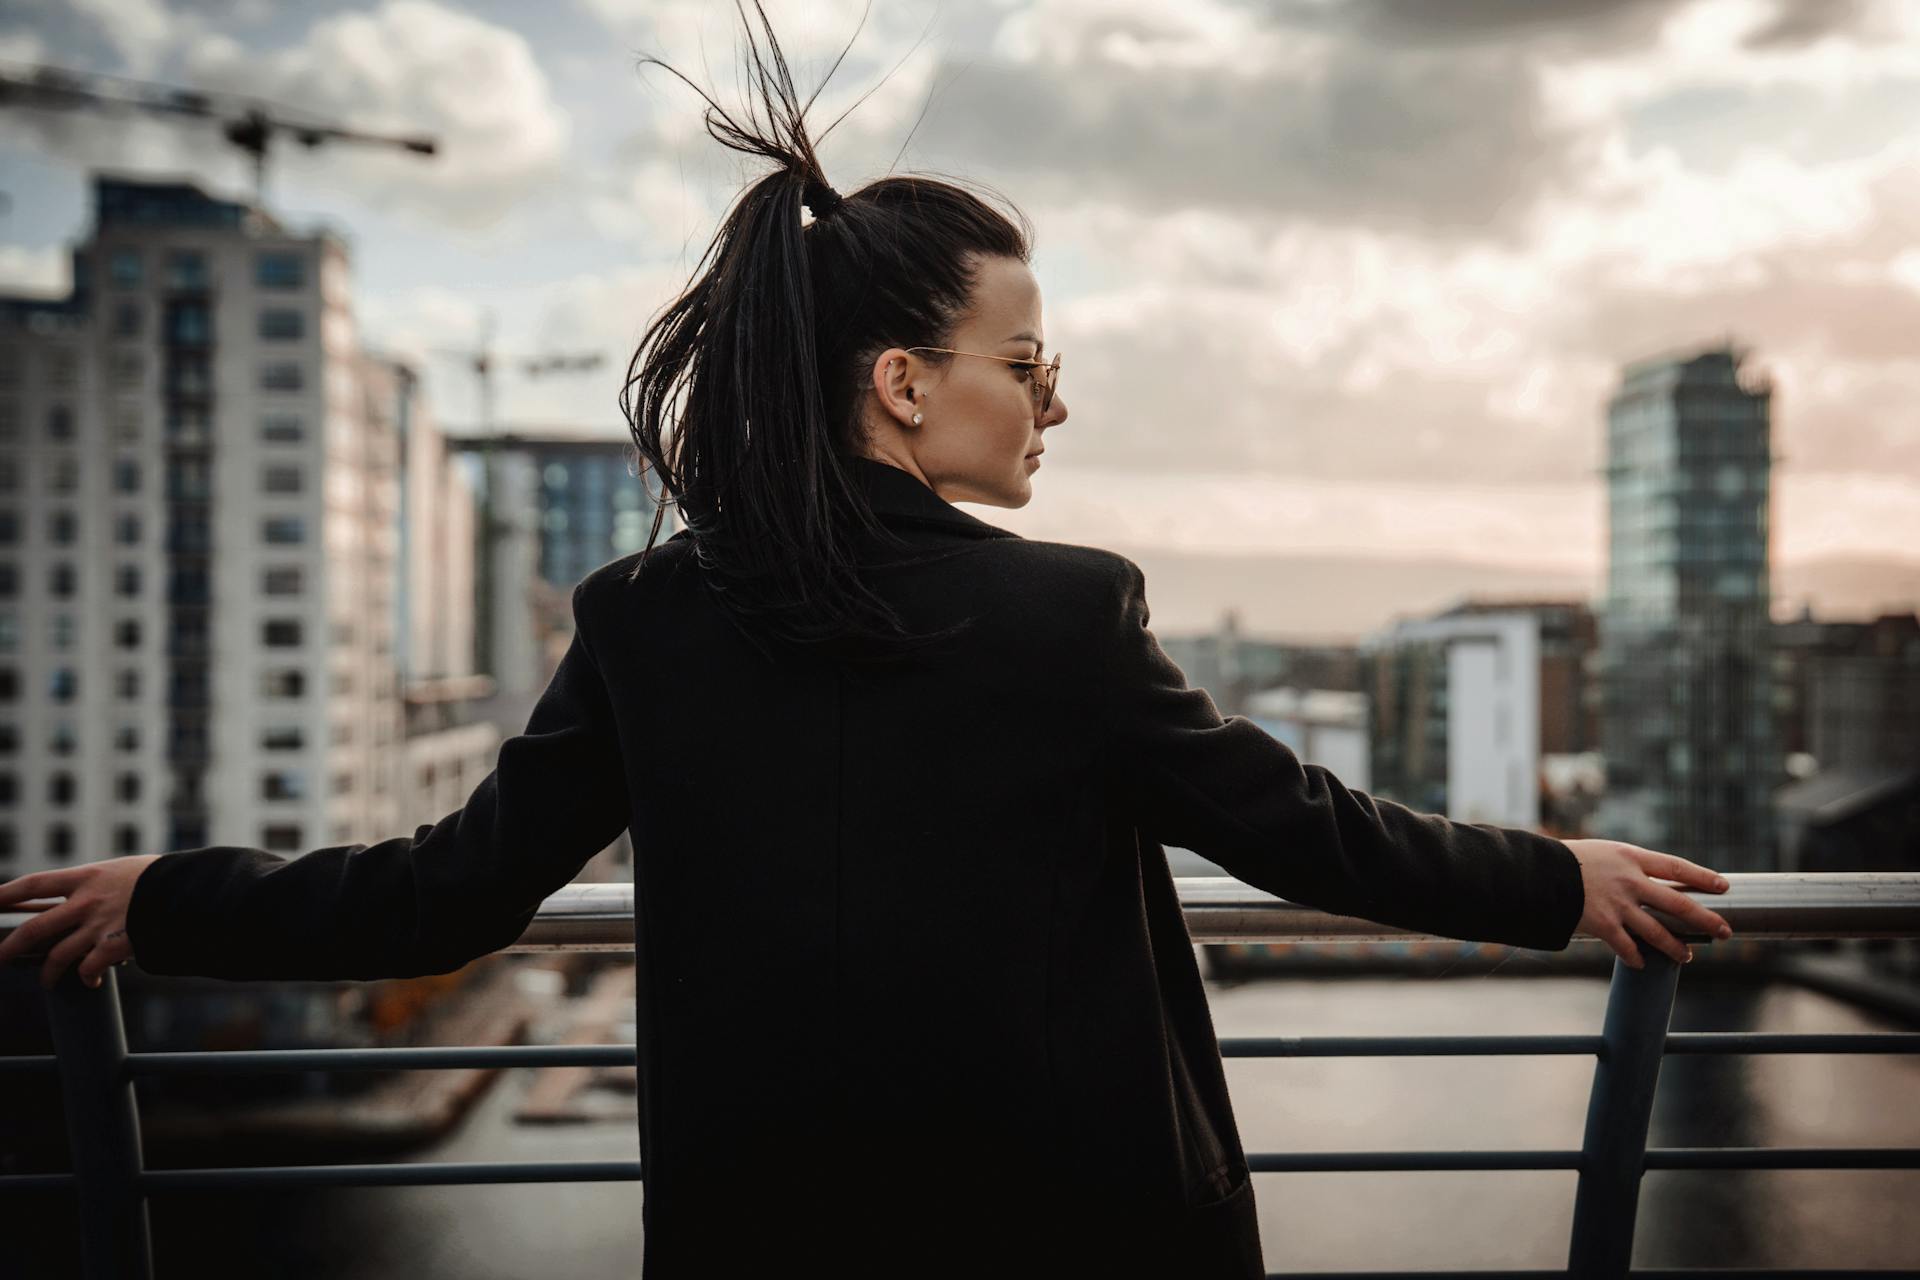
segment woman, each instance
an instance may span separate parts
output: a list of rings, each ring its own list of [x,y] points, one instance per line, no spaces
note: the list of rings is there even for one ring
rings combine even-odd
[[[225,845],[23,876],[0,890],[0,907],[40,912],[0,946],[0,959],[47,950],[46,981],[75,964],[86,983],[131,956],[150,972],[242,978],[366,978],[446,972],[516,939],[538,905],[626,827],[634,833],[640,1126],[647,1280],[788,1268],[839,1275],[1262,1275],[1253,1193],[1199,976],[1162,845],[1193,848],[1253,885],[1330,911],[1454,937],[1557,950],[1584,931],[1641,967],[1635,936],[1681,962],[1689,953],[1644,907],[1724,938],[1724,920],[1657,876],[1708,891],[1725,887],[1706,867],[1628,845],[1453,822],[1355,792],[1187,684],[1150,633],[1141,570],[1105,550],[1025,539],[957,510],[954,501],[1017,509],[1030,501],[1047,434],[1067,420],[1023,227],[956,185],[889,176],[840,198],[819,170],[787,69],[764,18],[748,48],[768,119],[741,125],[709,102],[708,128],[722,143],[775,161],[730,212],[687,290],[646,331],[624,397],[637,446],[684,514],[685,531],[592,573],[574,590],[575,637],[527,724],[461,810],[408,836],[287,858]]]

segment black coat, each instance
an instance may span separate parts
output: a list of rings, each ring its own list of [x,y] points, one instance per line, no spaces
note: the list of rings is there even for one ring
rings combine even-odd
[[[637,1013],[646,1280],[725,1275],[774,1265],[801,1274],[1164,1274],[1195,1278],[1262,1274],[1253,1194],[1203,988],[1162,845],[1194,849],[1250,884],[1329,911],[1454,937],[1554,950],[1566,947],[1584,906],[1580,866],[1564,843],[1529,832],[1453,822],[1358,793],[1190,687],[1150,633],[1141,570],[1104,550],[1025,539],[958,510],[904,471],[862,459],[856,469],[887,526],[910,539],[912,556],[874,549],[868,581],[918,630],[978,618],[949,651],[890,673],[757,654],[709,601],[685,534],[661,544],[637,581],[631,556],[595,570],[573,593],[577,633],[530,718],[462,809],[407,836],[282,858],[254,848],[218,847],[163,855],[137,881],[128,927],[138,963],[151,972],[241,978],[365,978],[445,972],[516,939],[540,902],[629,826],[636,850]]]

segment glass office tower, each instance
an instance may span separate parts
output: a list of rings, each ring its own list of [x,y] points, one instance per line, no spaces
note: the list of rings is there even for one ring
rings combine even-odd
[[[1730,345],[1689,354],[1660,356],[1629,365],[1607,411],[1609,564],[1600,624],[1603,749],[1608,788],[1595,820],[1595,833],[1735,871],[1775,870],[1771,795],[1781,769],[1770,706],[1770,384],[1743,369],[1745,350]]]

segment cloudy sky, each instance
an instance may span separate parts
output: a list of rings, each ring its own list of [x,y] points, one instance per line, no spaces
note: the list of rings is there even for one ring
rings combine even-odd
[[[994,4],[880,0],[815,110],[820,128],[884,78],[822,146],[829,175],[843,192],[892,169],[964,176],[1007,194],[1034,219],[1049,346],[1063,350],[1070,420],[1054,435],[1029,508],[977,513],[1033,537],[1193,551],[1439,557],[1592,573],[1605,554],[1599,466],[1603,407],[1624,360],[1734,337],[1775,380],[1776,556],[1920,555],[1920,0],[998,0]],[[460,427],[475,417],[466,377],[434,349],[468,345],[492,307],[504,349],[604,352],[600,375],[503,384],[501,418],[621,435],[617,377],[648,317],[673,295],[750,168],[702,134],[694,93],[637,57],[655,53],[734,102],[737,17],[719,0],[556,0],[552,3],[273,4],[252,0],[10,0],[0,16],[0,58],[251,95],[361,129],[436,134],[438,159],[343,145],[276,153],[268,202],[292,223],[335,225],[354,245],[359,322],[370,341],[420,358],[441,420]],[[214,191],[245,193],[248,171],[207,131],[140,118],[0,114],[0,288],[64,289],[66,245],[85,234],[88,167],[195,177]],[[814,85],[860,21],[859,2],[773,0],[767,5],[804,87]]]

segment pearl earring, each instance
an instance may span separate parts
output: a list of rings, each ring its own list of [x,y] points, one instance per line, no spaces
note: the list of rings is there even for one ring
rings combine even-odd
[[[917,425],[921,425],[923,421],[923,414],[918,412],[913,415],[912,420],[913,424]]]

